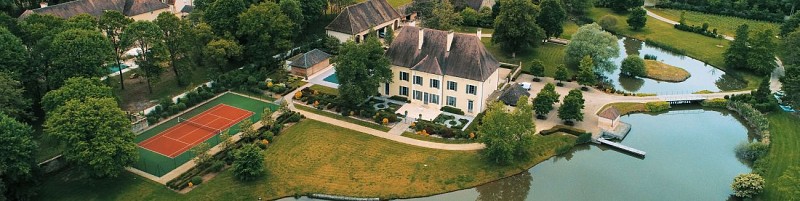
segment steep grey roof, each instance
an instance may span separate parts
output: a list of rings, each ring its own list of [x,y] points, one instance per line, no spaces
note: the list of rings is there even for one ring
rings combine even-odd
[[[466,0],[467,5],[477,11],[481,9],[480,8],[484,7],[488,7],[490,8],[495,5],[496,1],[494,0]]]
[[[169,8],[169,5],[157,0],[77,0],[75,1],[68,2],[37,9],[27,10],[19,17],[21,19],[33,14],[50,15],[66,19],[76,15],[85,13],[97,17],[101,16],[104,11],[111,10],[119,11],[120,12],[127,16],[133,16],[152,11]]]
[[[303,68],[308,68],[325,60],[331,57],[331,55],[322,51],[318,49],[314,49],[306,53],[298,55],[291,60],[291,64],[288,64],[291,66]]]
[[[450,51],[446,51],[447,45],[447,38],[448,32],[444,31],[429,29],[424,29],[423,45],[421,49],[418,48],[419,32],[420,28],[416,27],[406,26],[400,30],[398,35],[389,48],[386,53],[392,65],[409,68],[414,68],[422,63],[433,62],[431,61],[422,61],[426,58],[435,60],[439,67],[441,74],[479,81],[485,81],[489,76],[495,72],[500,65],[498,61],[489,53],[476,35],[472,34],[466,34],[454,33],[453,39]],[[434,66],[425,64],[423,69],[428,69]]]
[[[438,58],[434,57],[430,57],[429,55],[426,55],[420,62],[410,69],[414,70],[429,73],[438,75],[442,75],[442,71],[440,66],[438,63]]]
[[[356,34],[362,32],[380,24],[394,20],[398,18],[403,17],[385,0],[368,0],[368,1],[346,7],[325,29],[348,34]]]
[[[530,97],[530,93],[520,85],[513,85],[513,86],[508,88],[508,89],[498,98],[506,104],[512,106],[516,106],[518,101],[520,97],[525,96],[526,96]]]
[[[610,107],[605,110],[598,115],[599,116],[603,118],[614,120],[618,118],[620,115],[618,110],[614,107]]]
[[[193,10],[193,6],[189,5],[185,5],[180,11],[182,13],[191,13]]]

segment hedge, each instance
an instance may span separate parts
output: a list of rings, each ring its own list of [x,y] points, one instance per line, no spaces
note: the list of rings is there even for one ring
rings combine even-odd
[[[584,130],[568,126],[562,125],[557,125],[553,127],[553,128],[545,130],[540,131],[540,135],[548,135],[559,132],[563,132],[566,133],[579,137],[582,135],[587,134],[588,132]]]
[[[394,96],[389,97],[390,100],[394,100],[403,102],[410,103],[410,102],[407,97],[399,96],[396,95]]]
[[[446,112],[460,115],[464,115],[465,113],[460,109],[448,106],[445,106],[440,109],[440,110]]]
[[[706,100],[701,103],[701,105],[705,107],[718,108],[726,108],[728,104],[728,100],[726,99],[720,98],[716,98],[714,99]]]
[[[770,143],[769,122],[765,115],[753,107],[749,104],[743,102],[735,101],[730,101],[728,105],[728,109],[736,112],[742,116],[755,131],[759,135],[762,137],[761,142],[768,144]]]
[[[664,101],[660,101],[658,102],[649,102],[645,104],[645,107],[648,112],[660,112],[665,111],[671,108],[670,104],[668,102]]]
[[[448,127],[434,122],[423,120],[418,120],[413,127],[415,131],[420,131],[425,130],[428,134],[441,136],[443,138],[468,138],[469,134],[457,129],[448,128]]]
[[[173,115],[181,112],[185,110],[216,96],[218,94],[226,90],[213,83],[212,87],[208,87],[203,85],[189,92],[183,97],[178,99],[177,102],[173,102],[171,98],[164,98],[159,101],[159,105],[155,106],[154,110],[147,114],[146,115],[148,123],[152,125],[164,118],[167,118]]]

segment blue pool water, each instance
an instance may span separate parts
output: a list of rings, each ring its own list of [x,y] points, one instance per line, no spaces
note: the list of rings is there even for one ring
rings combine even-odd
[[[337,84],[339,84],[338,79],[335,73],[323,79],[325,81]]]
[[[117,65],[113,65],[109,67],[109,71],[110,73],[114,73],[118,72],[122,69],[124,69],[128,68],[128,66],[124,64],[119,65],[123,68],[119,69],[121,68],[117,67]]]

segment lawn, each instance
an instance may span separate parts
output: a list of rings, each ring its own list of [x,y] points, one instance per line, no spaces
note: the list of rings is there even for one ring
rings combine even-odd
[[[465,26],[458,26],[460,27],[456,27],[456,28],[454,31],[462,33],[473,34],[477,34],[477,29],[481,27]],[[481,33],[484,34],[492,34],[494,33],[494,29],[490,28],[481,28]]]
[[[419,135],[419,134],[408,132],[403,132],[402,136],[414,139],[426,141],[439,143],[454,144],[461,144],[476,143],[479,142],[475,140],[463,139],[447,139],[435,137]]]
[[[618,110],[619,114],[622,115],[639,112],[644,112],[646,111],[645,104],[643,103],[619,102],[621,103],[613,103],[606,105],[602,109],[598,111],[598,114],[608,108],[613,106],[614,107]]]
[[[481,38],[482,42],[487,49],[498,61],[507,63],[516,64],[523,62],[524,70],[527,72],[528,67],[534,59],[539,59],[545,64],[545,75],[551,77],[555,76],[556,66],[564,64],[564,59],[566,46],[548,43],[541,44],[538,48],[528,49],[518,52],[513,59],[511,53],[502,50],[499,45],[491,43],[491,38]],[[574,69],[569,69],[571,74],[575,73]]]
[[[120,99],[120,107],[128,111],[141,111],[158,103],[150,101],[167,97],[171,97],[183,93],[209,81],[208,73],[206,68],[197,68],[183,72],[182,76],[186,81],[184,86],[178,86],[174,74],[171,69],[166,69],[161,75],[159,80],[152,84],[152,94],[148,90],[147,84],[143,76],[133,79],[129,79],[132,73],[136,73],[142,75],[138,69],[124,73],[125,83],[125,88],[123,91],[119,85],[119,76],[113,76],[108,78],[108,82],[113,88],[115,93]]]
[[[658,15],[677,22],[680,20],[681,12],[685,12],[686,23],[690,25],[700,26],[704,23],[709,23],[709,30],[718,29],[718,33],[734,37],[737,27],[743,24],[748,24],[751,31],[757,31],[771,29],[776,36],[779,32],[780,28],[780,24],[763,21],[759,21],[740,18],[720,15],[707,14],[699,12],[668,9],[652,8],[648,8],[648,10]]]
[[[38,199],[44,200],[254,200],[261,198],[268,200],[311,193],[320,193],[368,197],[394,198],[424,196],[466,188],[492,181],[518,173],[554,155],[557,147],[572,146],[575,137],[562,135],[536,136],[535,146],[530,148],[534,154],[532,159],[507,166],[495,166],[482,159],[476,151],[448,151],[429,149],[399,143],[311,120],[305,120],[290,128],[277,138],[266,151],[266,175],[254,182],[240,182],[234,179],[231,170],[225,171],[209,182],[200,185],[195,189],[184,195],[173,192],[160,185],[126,173],[119,178],[103,180],[76,179],[73,171],[64,171],[45,180]]]
[[[310,89],[313,90],[317,91],[320,93],[332,95],[338,96],[339,94],[339,93],[338,89],[320,85],[313,84],[315,85],[310,86]]]
[[[630,29],[626,21],[628,14],[617,14],[606,8],[594,8],[587,14],[596,21],[606,15],[612,15],[618,19],[618,23],[615,31],[619,34],[644,41],[648,39],[664,44],[667,44],[677,48],[686,50],[687,56],[694,58],[712,65],[729,73],[734,73],[741,76],[749,82],[747,89],[755,89],[762,78],[747,72],[732,70],[725,68],[723,54],[729,44],[728,40],[708,37],[699,34],[681,31],[673,28],[673,26],[669,24],[648,16],[646,27],[639,31],[634,31]]]
[[[765,191],[762,195],[763,200],[789,200],[788,195],[781,195],[776,189],[775,184],[780,176],[791,166],[800,166],[800,137],[800,118],[791,114],[783,112],[774,112],[768,115],[770,123],[771,147],[767,157],[768,163],[765,175],[763,175],[767,182]],[[800,185],[800,184],[792,184],[795,185]]]
[[[316,114],[328,117],[347,122],[351,123],[381,131],[388,132],[391,128],[374,123],[362,121],[363,120],[354,119],[350,117],[345,117],[341,115],[328,112],[302,105],[296,104],[295,105],[296,108],[302,110]]]
[[[572,35],[577,32],[577,30],[579,27],[575,22],[571,21],[565,21],[563,24],[563,32],[559,38],[563,38],[566,39],[571,40]]]

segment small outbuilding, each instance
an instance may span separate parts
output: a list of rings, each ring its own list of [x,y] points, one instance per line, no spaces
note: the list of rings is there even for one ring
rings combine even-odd
[[[620,116],[619,112],[614,106],[608,108],[601,112],[598,116],[600,117],[598,122],[598,126],[603,129],[612,130],[614,130],[620,123]]]
[[[512,106],[516,106],[518,101],[520,97],[525,96],[526,96],[530,97],[530,93],[521,85],[513,85],[513,86],[506,90],[501,95],[499,99],[507,105]]]
[[[293,57],[289,60],[288,64],[291,68],[290,70],[293,75],[302,76],[307,78],[312,75],[321,71],[330,65],[330,59],[331,55],[322,51],[318,49],[315,49],[308,52]]]

